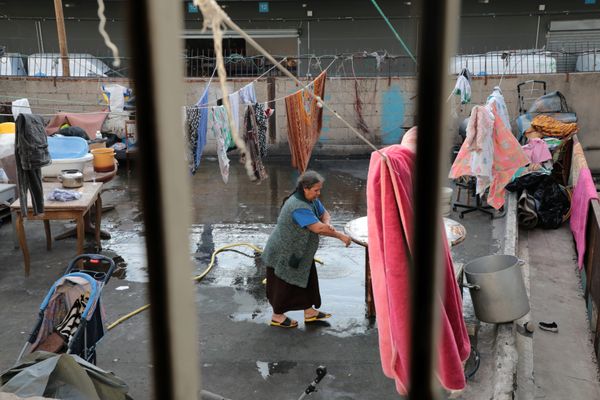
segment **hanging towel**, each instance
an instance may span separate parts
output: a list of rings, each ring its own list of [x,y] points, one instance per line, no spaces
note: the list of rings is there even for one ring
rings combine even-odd
[[[285,98],[287,116],[288,138],[292,160],[292,166],[301,172],[305,171],[308,165],[313,148],[319,137],[322,125],[322,119],[323,109],[317,105],[317,101],[308,93],[303,90],[301,90]],[[326,72],[324,71],[315,79],[311,85],[315,95],[322,99],[324,95]]]
[[[490,110],[484,106],[475,106],[472,110],[467,127],[465,142],[466,142],[471,155],[471,160],[470,165],[471,171],[477,179],[476,193],[482,195],[490,185],[493,178],[492,168],[493,164],[494,146],[493,142],[494,118]]]
[[[487,200],[488,204],[496,209],[500,209],[505,204],[505,187],[510,181],[519,168],[528,164],[529,160],[518,142],[504,123],[498,114],[496,108],[497,104],[495,102],[489,105],[494,119],[493,143],[494,147],[492,170],[492,179]],[[469,148],[469,143],[466,139],[459,151],[456,159],[451,168],[449,178],[454,179],[464,176],[476,176],[471,167],[472,154]]]
[[[199,109],[199,121],[197,131],[197,141],[195,151],[195,164],[194,173],[199,168],[202,154],[204,148],[206,144],[207,137],[208,119],[208,109],[207,105],[208,101],[208,95],[209,85],[207,85],[206,89],[196,105]]]
[[[239,110],[240,100],[239,91],[236,91],[236,92],[229,94],[229,99],[231,110],[233,121],[231,121],[234,126],[235,124],[236,130],[239,134],[240,130],[240,115]]]
[[[413,203],[414,153],[402,145],[393,145],[382,150],[391,165],[387,165],[378,152],[372,152],[368,174],[367,189],[369,256],[377,318],[380,355],[384,374],[395,380],[397,391],[402,395],[407,394],[409,378],[409,360],[411,351],[410,334],[410,264],[414,218]],[[461,390],[466,386],[462,363],[470,355],[470,344],[462,313],[462,301],[454,273],[450,253],[443,228],[443,287],[437,297],[440,307],[439,318],[440,336],[437,348],[438,354],[437,376],[442,386],[450,390]]]
[[[471,99],[471,86],[469,82],[465,76],[459,75],[456,82],[453,92],[453,94],[460,96],[461,104],[466,104],[470,103]]]
[[[231,131],[226,111],[224,106],[212,107],[212,130],[217,142],[217,154],[222,178],[224,183],[228,184],[229,170],[229,160],[227,156],[227,151],[232,142]]]
[[[197,167],[196,157],[198,144],[198,129],[200,121],[200,109],[194,105],[190,107],[185,107],[185,118],[186,134],[188,145],[188,162],[189,168],[192,174],[195,174]]]
[[[17,179],[22,216],[27,218],[28,212],[28,202],[27,191],[31,193],[32,206],[34,215],[42,214],[44,211],[44,197],[42,183],[41,167],[51,163],[51,158],[49,153],[46,134],[42,117],[34,114],[24,114],[20,113],[16,120],[15,149],[14,153],[17,171]]]
[[[529,159],[532,163],[541,164],[548,160],[552,160],[552,156],[545,141],[539,138],[533,138],[528,140],[527,144],[522,146],[525,153]]]
[[[588,210],[592,199],[598,199],[596,188],[589,168],[585,167],[580,169],[577,181],[574,184],[574,189],[571,204],[571,210],[570,225],[576,245],[578,256],[578,266],[580,270],[583,268],[584,257],[586,249],[586,231]],[[575,143],[573,151],[575,152],[577,146],[581,147],[581,143]]]
[[[244,133],[243,138],[246,145],[246,152],[245,157],[250,157],[252,162],[254,177],[260,181],[266,179],[268,176],[265,168],[260,157],[257,120],[254,106],[248,106],[244,118]],[[244,159],[239,160],[243,163]]]
[[[496,105],[496,109],[498,114],[509,131],[511,130],[510,120],[507,107],[500,87],[496,86],[493,90],[491,94],[488,96],[486,104],[491,106],[492,102]]]
[[[20,113],[21,114],[31,114],[32,112],[27,98],[21,98],[23,99],[19,99],[12,101],[12,112],[15,122]]]
[[[239,99],[242,104],[254,104],[257,102],[256,98],[255,87],[254,82],[251,82],[251,83],[243,87],[239,90]]]

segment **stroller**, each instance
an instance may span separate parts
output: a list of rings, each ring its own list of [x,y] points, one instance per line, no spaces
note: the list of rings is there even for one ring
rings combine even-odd
[[[28,340],[21,351],[17,360],[18,363],[26,352],[43,351],[74,354],[93,364],[96,364],[96,345],[103,336],[105,332],[103,311],[100,300],[103,287],[107,284],[115,268],[115,263],[108,257],[96,254],[82,254],[73,259],[69,264],[63,276],[56,281],[40,305],[38,320]]]

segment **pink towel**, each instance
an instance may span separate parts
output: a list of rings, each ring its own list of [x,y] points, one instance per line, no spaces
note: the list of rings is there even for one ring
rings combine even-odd
[[[408,392],[410,347],[410,310],[409,257],[412,246],[413,209],[412,198],[414,156],[412,152],[402,145],[394,145],[381,150],[388,157],[392,171],[377,152],[372,152],[367,185],[369,255],[379,336],[379,345],[383,371],[386,376],[395,379],[397,391],[403,395]],[[441,336],[438,343],[438,368],[437,375],[443,387],[452,390],[461,390],[466,386],[462,363],[470,354],[470,345],[468,335],[462,314],[462,302],[455,278],[450,254],[444,232],[444,292],[439,295]]]
[[[552,160],[552,156],[545,141],[539,138],[531,138],[526,145],[522,146],[522,148],[529,159],[533,163],[541,164],[548,160]]]
[[[580,270],[582,269],[586,247],[586,228],[587,218],[590,200],[594,199],[598,199],[596,188],[589,168],[582,168],[579,173],[579,177],[577,181],[572,195],[570,225],[576,244],[578,256],[578,265]]]
[[[108,113],[100,112],[98,113],[87,113],[83,114],[73,113],[60,113],[56,114],[46,127],[46,133],[50,135],[54,134],[65,122],[72,126],[76,126],[82,128],[86,132],[90,139],[94,139],[95,137],[96,131],[100,131]]]

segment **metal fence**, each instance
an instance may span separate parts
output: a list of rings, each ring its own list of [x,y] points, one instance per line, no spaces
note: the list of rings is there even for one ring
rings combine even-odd
[[[456,74],[466,67],[474,76],[498,75],[539,74],[600,71],[600,49],[582,45],[574,49],[493,51],[481,54],[461,54],[451,58],[449,74]],[[333,55],[275,56],[295,76],[312,77],[327,69],[329,76],[342,77],[381,77],[415,76],[417,71],[417,64],[409,56],[375,53],[350,53]],[[25,55],[18,53],[7,53],[0,57],[0,76],[59,77],[63,75],[61,54],[51,53]],[[114,66],[112,57],[96,56],[86,53],[73,53],[68,56],[70,76],[83,78],[114,77],[130,77],[131,58],[120,58],[121,64],[118,68]],[[282,72],[275,68],[273,64],[263,56],[245,56],[242,50],[224,54],[225,66],[228,76],[235,77],[282,76]],[[208,77],[213,74],[216,64],[216,59],[213,52],[209,50],[189,49],[183,55],[186,77]]]

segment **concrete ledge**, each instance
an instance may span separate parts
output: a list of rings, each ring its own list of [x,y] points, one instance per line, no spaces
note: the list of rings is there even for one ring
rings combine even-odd
[[[494,357],[496,368],[496,372],[494,376],[494,400],[513,400],[516,384],[518,357],[515,334],[516,330],[514,322],[505,324],[497,324],[494,348]],[[508,193],[507,200],[505,206],[507,210],[506,217],[506,229],[504,239],[503,254],[512,255],[517,255],[518,236],[517,215],[517,201],[515,193]]]

